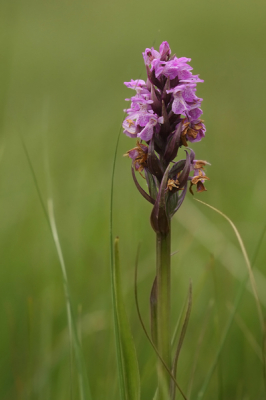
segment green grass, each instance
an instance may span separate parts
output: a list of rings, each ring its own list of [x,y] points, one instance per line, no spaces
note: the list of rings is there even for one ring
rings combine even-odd
[[[23,1],[2,1],[0,5],[0,55],[0,244],[1,250],[0,287],[0,308],[1,316],[0,347],[1,359],[0,398],[6,400],[71,400],[80,398],[77,369],[70,380],[69,338],[64,289],[57,254],[20,139],[22,135],[33,165],[40,191],[45,200],[52,194],[58,234],[65,263],[74,314],[93,399],[117,400],[119,395],[113,330],[109,260],[109,216],[111,172],[115,145],[127,97],[131,94],[122,82],[145,75],[141,53],[147,47],[159,45],[162,40],[167,40],[177,55],[191,57],[195,73],[206,81],[198,87],[198,95],[204,98],[203,108],[207,131],[205,140],[193,146],[198,158],[208,160],[212,165],[208,169],[208,192],[197,197],[227,214],[239,229],[249,256],[255,253],[266,221],[265,208],[266,189],[264,182],[266,137],[264,133],[265,85],[264,73],[266,58],[262,40],[266,32],[264,20],[266,5],[261,1],[212,2],[208,1],[166,2],[107,2],[63,1],[43,2]],[[178,363],[177,381],[187,394],[191,383],[191,400],[196,397],[213,362],[241,282],[247,271],[235,237],[228,224],[212,211],[193,201],[189,195],[173,221],[172,249],[179,252],[173,256],[173,274],[172,323],[173,329],[183,308],[190,279],[193,285],[193,302],[190,319]],[[142,399],[152,399],[156,385],[155,367],[156,357],[140,326],[134,304],[134,267],[137,245],[142,242],[139,262],[138,291],[139,301],[145,323],[149,325],[149,295],[155,272],[154,235],[149,223],[150,207],[137,192],[132,181],[129,161],[121,156],[135,144],[122,134],[119,142],[114,183],[113,233],[120,236],[120,245],[123,291],[139,359],[142,394]],[[265,397],[261,361],[251,342],[261,345],[261,331],[253,296],[247,286],[220,357],[204,399],[260,400]],[[264,315],[266,304],[265,236],[261,243],[253,270]],[[47,178],[47,162],[50,169],[50,184]],[[245,330],[239,322],[239,317],[250,331]]]

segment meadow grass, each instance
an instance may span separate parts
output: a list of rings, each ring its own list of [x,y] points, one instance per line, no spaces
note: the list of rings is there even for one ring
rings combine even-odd
[[[141,74],[142,62],[140,53],[156,39],[155,46],[166,39],[178,55],[192,58],[194,68],[205,81],[198,93],[204,98],[204,115],[207,131],[199,156],[210,161],[208,191],[198,198],[227,214],[238,228],[251,260],[263,315],[266,307],[265,237],[262,233],[265,225],[265,178],[264,91],[266,58],[261,37],[265,37],[265,2],[252,0],[216,3],[207,0],[186,2],[106,2],[65,1],[43,2],[24,0],[0,3],[1,58],[0,71],[0,246],[1,250],[0,289],[1,318],[0,345],[1,359],[0,398],[6,400],[80,399],[79,374],[74,359],[71,373],[70,345],[64,286],[56,247],[39,200],[36,188],[20,138],[22,136],[32,163],[42,198],[47,199],[52,195],[56,226],[67,274],[75,323],[93,399],[118,400],[119,392],[112,311],[109,259],[109,228],[110,184],[115,144],[128,91],[122,83]],[[261,351],[261,329],[242,254],[231,227],[220,216],[188,197],[173,222],[172,249],[178,252],[172,257],[173,273],[172,324],[173,332],[178,320],[177,339],[182,329],[190,278],[193,286],[192,310],[178,362],[177,381],[190,399],[196,399],[209,373],[214,369],[203,398],[224,400],[265,399]],[[156,388],[155,368],[157,357],[147,340],[138,319],[134,296],[134,266],[138,243],[142,241],[138,265],[138,299],[145,326],[149,326],[149,292],[153,281],[155,264],[153,233],[149,225],[150,208],[137,193],[131,178],[129,162],[121,156],[132,146],[128,138],[121,136],[118,147],[113,201],[113,232],[120,237],[121,275],[125,305],[137,350],[143,400],[152,399]],[[50,165],[51,191],[47,182],[46,162]]]

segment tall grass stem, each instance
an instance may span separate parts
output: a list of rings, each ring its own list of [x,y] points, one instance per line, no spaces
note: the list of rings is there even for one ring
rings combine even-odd
[[[239,305],[246,287],[249,277],[258,312],[259,319],[262,331],[263,340],[262,347],[263,371],[264,381],[264,385],[266,381],[265,376],[266,375],[265,368],[265,345],[264,341],[265,335],[265,326],[264,319],[259,298],[252,268],[255,262],[266,228],[265,226],[261,235],[254,255],[252,264],[251,264],[246,251],[244,244],[240,235],[237,229],[231,220],[223,213],[214,207],[208,204],[197,199],[195,200],[205,205],[215,211],[222,216],[229,222],[233,229],[235,233],[237,238],[243,255],[247,266],[248,272],[247,276],[243,279],[241,283],[232,308],[231,314],[224,330],[223,336],[216,353],[212,364],[208,372],[201,388],[197,396],[197,400],[201,400],[204,396],[218,361],[231,326],[233,322]]]
[[[83,356],[78,337],[76,325],[73,317],[66,268],[57,231],[53,208],[53,202],[51,198],[48,199],[48,213],[45,206],[35,172],[26,146],[23,137],[20,136],[22,144],[30,169],[42,208],[46,219],[49,226],[56,249],[62,273],[66,304],[69,334],[70,350],[70,358],[71,392],[71,399],[72,397],[72,380],[73,372],[72,349],[72,344],[73,342],[74,352],[77,364],[80,395],[81,400],[92,400],[91,393],[87,376],[85,364]]]

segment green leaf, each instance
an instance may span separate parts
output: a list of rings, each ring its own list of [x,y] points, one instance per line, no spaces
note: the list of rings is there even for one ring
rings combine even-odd
[[[116,237],[114,247],[114,267],[112,271],[112,279],[113,283],[112,288],[113,292],[116,334],[117,339],[116,343],[118,347],[117,351],[118,357],[118,363],[120,375],[123,380],[121,393],[123,400],[140,400],[140,381],[138,364],[135,347],[124,304],[123,297],[120,270],[119,247],[119,239]]]
[[[174,211],[178,203],[178,192],[170,193],[172,192],[168,193],[167,201],[166,205],[167,211],[171,217],[174,213]]]
[[[158,192],[156,184],[153,176],[148,169],[149,168],[145,168],[144,171],[145,171],[145,175],[149,190],[150,196],[155,200],[156,200]]]

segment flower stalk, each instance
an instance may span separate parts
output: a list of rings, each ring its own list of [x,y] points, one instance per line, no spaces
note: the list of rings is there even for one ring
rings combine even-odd
[[[170,335],[170,321],[171,295],[170,297],[171,289],[171,269],[170,265],[171,251],[171,230],[167,234],[157,233],[156,236],[156,259],[157,307],[157,343],[156,343],[158,351],[164,361],[171,371],[171,348],[170,344],[171,340]],[[158,400],[169,400],[169,393],[168,389],[170,386],[170,377],[168,372],[158,358],[157,366],[158,382]]]

